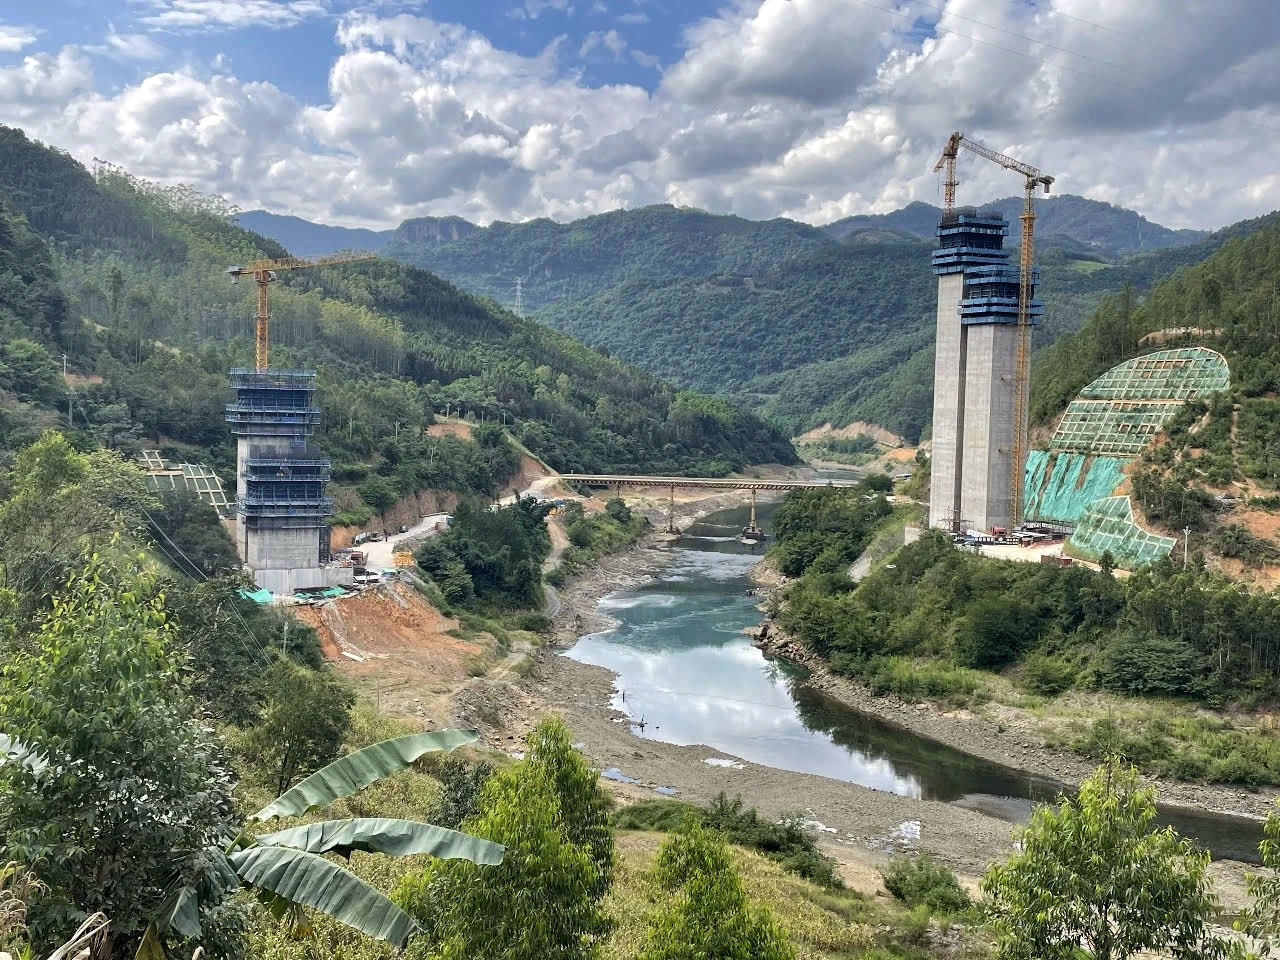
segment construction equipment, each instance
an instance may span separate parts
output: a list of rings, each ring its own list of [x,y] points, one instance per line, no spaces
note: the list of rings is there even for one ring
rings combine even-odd
[[[1000,153],[966,137],[958,131],[951,134],[934,168],[934,173],[944,169],[944,220],[954,215],[956,180],[955,165],[959,149],[963,148],[1008,169],[1023,175],[1025,179],[1024,207],[1021,216],[1020,264],[1014,399],[1014,417],[1011,454],[1011,484],[1010,525],[1016,528],[1022,520],[1023,477],[1028,443],[1028,429],[1030,337],[1030,315],[1035,217],[1034,192],[1039,185],[1047,195],[1055,178],[1044,174],[1037,168]]]
[[[235,284],[241,275],[252,276],[257,285],[256,343],[255,353],[257,371],[266,371],[268,364],[268,327],[269,321],[268,298],[268,284],[277,279],[277,272],[282,271],[363,261],[376,258],[376,254],[360,251],[349,251],[321,257],[309,258],[289,257],[254,261],[241,266],[231,266],[226,271]]]

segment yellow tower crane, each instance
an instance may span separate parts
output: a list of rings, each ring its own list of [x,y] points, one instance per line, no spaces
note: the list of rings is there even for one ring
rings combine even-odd
[[[370,252],[350,251],[321,257],[307,258],[289,257],[254,261],[241,266],[231,266],[226,271],[235,284],[241,276],[252,276],[257,285],[256,343],[255,355],[257,371],[264,371],[268,365],[268,327],[269,323],[268,294],[268,284],[277,279],[277,272],[281,271],[348,263],[373,259],[377,256]]]
[[[1017,350],[1014,391],[1014,417],[1011,456],[1011,529],[1022,522],[1023,477],[1028,443],[1029,370],[1031,325],[1030,320],[1035,213],[1034,208],[1034,191],[1039,185],[1047,195],[1055,178],[1044,174],[1037,168],[990,149],[956,131],[949,137],[933,170],[944,170],[944,218],[954,213],[956,181],[955,165],[959,149],[963,148],[1008,169],[1024,175],[1025,181],[1024,205],[1021,220],[1020,266],[1017,332]]]

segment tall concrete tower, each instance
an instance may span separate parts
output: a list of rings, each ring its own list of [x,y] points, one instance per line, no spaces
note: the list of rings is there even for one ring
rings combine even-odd
[[[240,558],[253,569],[256,585],[281,595],[302,588],[324,587],[351,581],[351,570],[322,566],[329,558],[329,525],[333,501],[325,495],[331,471],[330,461],[308,450],[306,439],[319,423],[320,409],[314,405],[315,371],[272,369],[259,370],[237,369],[230,371],[236,400],[226,407],[226,419],[237,439],[237,498],[236,541]]]
[[[1011,514],[1012,437],[1016,380],[1019,275],[1002,246],[1009,227],[1002,215],[961,206],[943,217],[938,229],[939,247],[933,254],[933,270],[938,279],[938,291],[930,513],[930,526],[957,531],[1009,525]],[[1043,303],[1032,299],[1029,312],[1033,322],[1043,315]]]

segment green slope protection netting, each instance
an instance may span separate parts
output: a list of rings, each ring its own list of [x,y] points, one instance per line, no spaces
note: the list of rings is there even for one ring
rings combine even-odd
[[[1191,347],[1156,352],[1119,364],[1089,384],[1069,406],[1050,443],[1050,450],[1129,457],[1136,457],[1186,401],[1207,396],[1229,388],[1229,368],[1221,354],[1205,348]]]
[[[1028,519],[1076,522],[1091,502],[1110,496],[1124,480],[1123,467],[1128,462],[1125,458],[1102,456],[1095,457],[1081,453],[1034,450],[1028,454],[1024,483],[1024,514]]]
[[[1129,569],[1144,566],[1170,553],[1176,541],[1144,530],[1134,522],[1130,498],[1125,496],[1103,498],[1090,505],[1081,516],[1075,531],[1067,542],[1067,552],[1074,556],[1099,562],[1104,553],[1110,552],[1117,565]]]

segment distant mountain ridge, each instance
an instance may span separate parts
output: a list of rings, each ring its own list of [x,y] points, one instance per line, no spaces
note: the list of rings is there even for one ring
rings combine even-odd
[[[1186,245],[1204,238],[1209,231],[1169,228],[1152,222],[1135,211],[1076,195],[1067,194],[1037,199],[1037,235],[1043,237],[1064,237],[1113,256],[1119,256]],[[850,216],[826,225],[822,229],[835,239],[845,239],[868,230],[891,230],[902,231],[921,238],[933,238],[942,208],[917,201],[888,214]],[[979,206],[983,210],[996,209],[1011,223],[1011,242],[1017,243],[1018,219],[1022,211],[1023,199],[1018,197],[1008,197]]]
[[[261,209],[239,213],[235,219],[238,225],[245,229],[278,242],[294,256],[314,256],[330,254],[342,250],[363,250],[380,253],[394,231],[332,226],[313,222],[295,216],[276,214]]]
[[[455,216],[405,220],[382,247],[382,255],[425,269],[513,309],[520,280],[524,307],[534,318],[681,386],[739,399],[795,433],[827,421],[870,420],[914,440],[927,428],[931,407],[934,284],[929,256],[941,210],[926,203],[914,203],[890,214],[856,217],[822,228],[782,218],[762,222],[667,204],[613,211],[564,224],[546,219],[478,226]],[[1197,262],[1225,239],[1153,225],[1137,213],[1080,197],[1062,196],[1041,201],[1036,260],[1042,269],[1040,293],[1050,306],[1034,340],[1039,348],[1080,327],[1104,293],[1130,283],[1140,291],[1181,264]],[[1008,246],[1016,245],[1021,198],[1008,198],[991,204],[1012,221]]]
[[[534,312],[551,304],[593,295],[627,281],[660,281],[727,274],[748,275],[768,269],[789,256],[830,244],[830,238],[813,226],[786,219],[755,221],[664,204],[605,213],[566,223],[541,218],[520,223],[497,222],[468,231],[456,223],[451,227],[466,233],[458,242],[439,244],[435,231],[443,224],[436,218],[406,221],[383,249],[384,255],[449,277],[462,286],[512,306],[516,278],[522,279],[525,308]],[[425,232],[425,241],[414,237]]]

